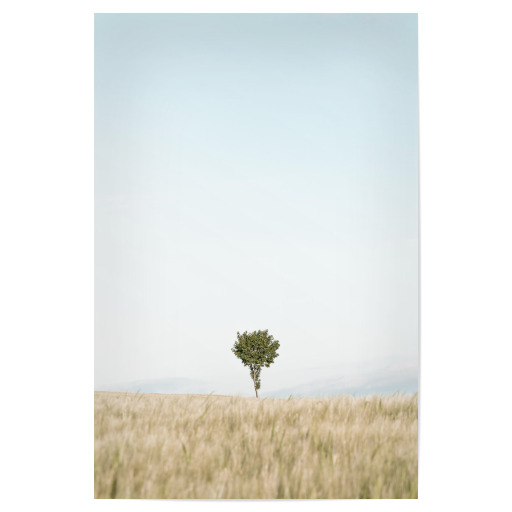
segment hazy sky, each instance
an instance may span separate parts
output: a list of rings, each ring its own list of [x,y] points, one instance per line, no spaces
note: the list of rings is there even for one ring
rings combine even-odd
[[[311,368],[418,358],[418,92],[416,15],[279,14],[261,15],[182,14],[95,15],[95,386],[148,378],[226,379],[234,392],[252,390],[248,372],[230,351],[238,331],[268,329],[281,343],[280,358],[262,373],[262,389],[308,380]]]

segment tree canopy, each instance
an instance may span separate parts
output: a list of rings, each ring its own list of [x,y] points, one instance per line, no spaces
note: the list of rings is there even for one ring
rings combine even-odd
[[[270,366],[278,355],[277,351],[280,345],[279,341],[274,339],[273,336],[268,334],[268,330],[259,330],[248,333],[246,330],[243,334],[237,333],[237,340],[234,344],[232,351],[242,362],[244,366],[248,366],[250,370],[250,376],[253,381],[256,397],[258,397],[258,390],[261,386],[261,382],[260,377],[262,368]]]

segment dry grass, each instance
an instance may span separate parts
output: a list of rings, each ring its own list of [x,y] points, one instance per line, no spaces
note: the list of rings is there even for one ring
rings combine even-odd
[[[169,395],[95,392],[95,498],[405,498],[417,498],[418,487],[417,440],[417,396],[360,397],[343,396],[325,399],[294,398],[290,399],[266,399],[197,395]]]

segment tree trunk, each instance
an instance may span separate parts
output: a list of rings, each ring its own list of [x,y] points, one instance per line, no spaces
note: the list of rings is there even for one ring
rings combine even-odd
[[[254,387],[256,395],[256,398],[260,398],[258,396],[258,391],[256,385],[256,380],[253,378]]]

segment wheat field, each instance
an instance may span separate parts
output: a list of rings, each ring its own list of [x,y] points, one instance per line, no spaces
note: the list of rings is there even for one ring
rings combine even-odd
[[[108,498],[258,499],[393,498],[418,498],[418,396],[405,395],[358,397],[263,399],[209,395],[172,395],[95,392],[95,498]]]

